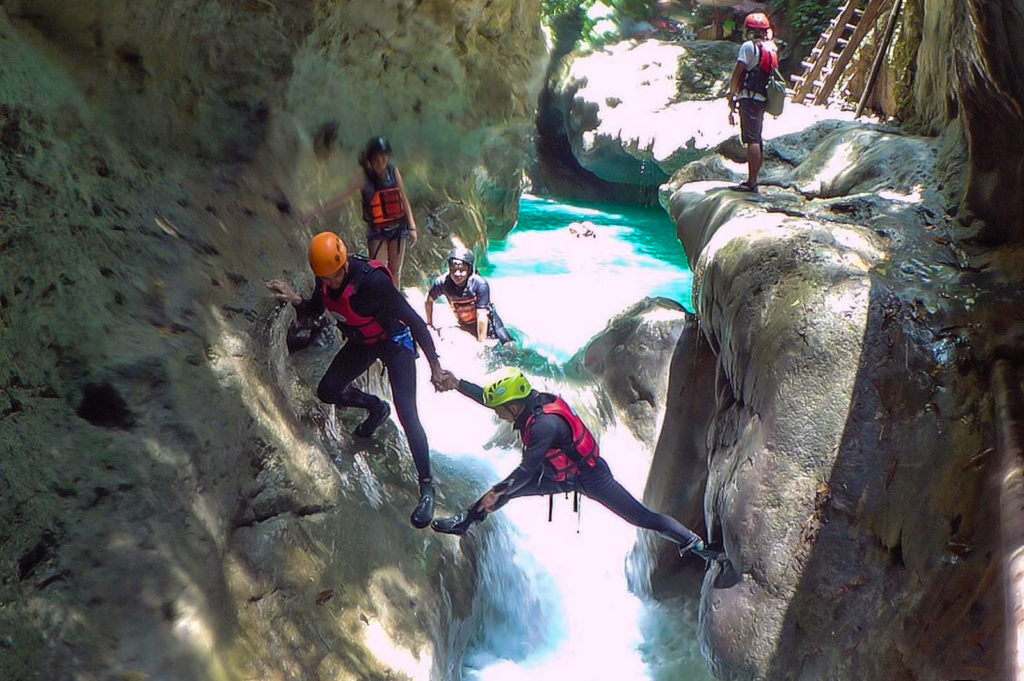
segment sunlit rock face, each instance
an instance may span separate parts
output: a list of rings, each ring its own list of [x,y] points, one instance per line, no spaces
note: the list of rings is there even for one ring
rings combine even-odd
[[[538,169],[531,171],[537,188],[581,198],[643,202],[651,189],[665,181],[678,167],[704,154],[729,134],[724,103],[711,101],[724,96],[736,56],[736,45],[724,42],[691,41],[683,45],[651,40],[618,42],[600,51],[570,54],[553,69],[537,115],[543,144],[538,145]],[[551,166],[563,168],[562,174],[550,172]]]
[[[283,354],[287,316],[275,317],[263,280],[283,276],[307,294],[306,244],[313,231],[335,227],[359,250],[364,231],[350,206],[343,218],[303,227],[297,214],[339,188],[358,147],[374,132],[391,136],[423,230],[406,275],[417,280],[454,236],[479,245],[488,221],[504,226],[520,180],[516,168],[544,50],[536,1],[326,3],[282,0],[242,2],[40,2],[7,2],[0,10],[0,140],[1,145],[0,392],[0,677],[21,679],[398,678],[444,676],[454,639],[439,644],[444,618],[466,616],[468,568],[407,522],[416,494],[404,438],[389,426],[374,442],[352,442],[353,421],[334,422],[311,396],[309,374],[294,387]],[[430,225],[424,214],[449,203],[455,205]],[[437,590],[442,575],[452,596],[450,609]],[[479,187],[490,187],[485,202],[473,198]]]
[[[653,445],[665,407],[665,397],[668,381],[668,365],[687,314],[679,304],[666,298],[646,298],[613,318],[603,332],[595,336],[575,360],[580,361],[589,372],[601,378],[611,398],[619,410],[619,415],[640,441]]]
[[[993,441],[986,368],[998,349],[1022,344],[1019,324],[1005,321],[1024,305],[1019,284],[1024,266],[1019,248],[970,255],[951,240],[957,229],[935,184],[939,141],[874,128],[841,126],[824,136],[789,169],[780,161],[772,171],[779,186],[763,186],[760,196],[739,195],[715,180],[676,185],[666,201],[694,270],[694,303],[704,340],[691,340],[691,369],[672,377],[668,393],[683,395],[673,407],[697,433],[677,433],[675,456],[691,462],[708,461],[704,496],[683,465],[673,473],[660,445],[653,467],[675,477],[662,486],[679,494],[679,508],[702,498],[709,537],[724,544],[729,563],[708,573],[701,593],[701,645],[716,677],[724,679],[893,679],[1000,678],[1004,652],[997,516],[987,473]],[[677,375],[696,386],[676,385]]]
[[[1021,78],[1016,37],[1024,30],[1024,5],[1018,0],[970,0],[954,3],[937,0],[914,0],[923,15],[922,41],[917,54],[914,93],[915,105],[925,123],[935,130],[945,129],[950,123],[965,129],[969,156],[967,184],[958,216],[969,225],[975,216],[984,220],[978,235],[989,242],[1022,241],[1024,237],[1024,197],[1019,189],[1024,183],[1024,145],[1018,132],[1024,125],[1024,82]]]

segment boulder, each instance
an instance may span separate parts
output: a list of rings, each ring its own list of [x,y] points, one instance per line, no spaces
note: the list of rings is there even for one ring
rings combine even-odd
[[[653,446],[665,406],[665,394],[668,378],[667,368],[687,314],[679,303],[663,298],[645,298],[611,320],[605,330],[593,338],[573,361],[601,379],[613,402],[619,411],[619,416],[640,441]]]
[[[999,547],[997,512],[987,486],[986,466],[993,442],[986,373],[989,361],[1019,341],[1020,327],[998,321],[1024,302],[1017,283],[1024,272],[1018,251],[1008,249],[995,261],[973,257],[949,239],[954,230],[935,191],[937,142],[871,129],[841,128],[824,138],[792,172],[801,187],[826,187],[827,200],[769,187],[755,197],[722,190],[715,181],[683,184],[667,200],[694,272],[694,305],[706,346],[690,341],[694,358],[706,357],[677,384],[674,372],[668,395],[682,394],[678,422],[666,416],[652,470],[647,501],[675,498],[681,519],[701,496],[709,539],[724,545],[729,561],[708,571],[701,593],[701,640],[714,676],[731,680],[800,678],[869,679],[969,678],[1002,665],[1001,588],[991,577]],[[706,491],[701,494],[691,464],[707,461]]]
[[[676,168],[699,157],[719,140],[715,136],[720,126],[681,126],[677,121],[708,121],[715,106],[710,101],[723,95],[735,60],[735,46],[722,42],[691,41],[683,44],[648,40],[619,42],[597,52],[570,54],[552,70],[537,119],[547,121],[546,145],[537,149],[540,165],[555,163],[547,155],[571,156],[572,160],[561,158],[559,162],[571,168],[578,164],[575,174],[589,175],[613,187],[653,187],[664,182]],[[564,180],[546,174],[534,181],[557,192]],[[551,144],[550,138],[562,139],[563,144]],[[638,190],[631,201],[643,198]]]

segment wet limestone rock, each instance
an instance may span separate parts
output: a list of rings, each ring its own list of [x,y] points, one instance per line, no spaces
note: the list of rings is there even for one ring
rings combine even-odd
[[[720,102],[710,101],[724,95],[735,59],[735,45],[714,41],[692,41],[684,45],[650,40],[619,42],[600,51],[571,54],[553,69],[537,119],[550,118],[553,130],[548,134],[565,140],[566,148],[549,142],[537,150],[540,157],[557,152],[570,153],[581,171],[609,184],[653,188],[665,181],[673,171],[717,144],[720,125],[679,125],[679,121],[711,121],[714,111],[723,112]],[[534,177],[535,183],[558,193],[572,178]]]
[[[680,304],[665,298],[645,298],[611,320],[605,330],[593,338],[582,352],[573,359],[602,380],[625,423],[642,442],[653,445],[664,410],[668,363],[687,315]]]
[[[668,203],[695,274],[694,303],[704,341],[682,334],[695,361],[681,377],[704,390],[688,391],[673,405],[677,373],[669,387],[671,413],[681,413],[699,433],[672,433],[668,414],[660,438],[675,437],[674,455],[684,462],[707,461],[707,488],[702,495],[683,464],[664,461],[661,443],[652,468],[674,478],[648,490],[648,501],[676,494],[680,510],[702,499],[709,537],[724,543],[729,562],[708,572],[701,595],[702,646],[716,678],[733,680],[803,678],[886,679],[997,678],[1003,657],[1001,588],[993,578],[999,551],[996,509],[987,488],[992,431],[986,369],[997,348],[1019,344],[1020,326],[999,321],[1024,302],[1018,284],[1024,274],[1019,250],[971,254],[950,237],[958,229],[946,216],[941,193],[920,189],[934,184],[938,141],[849,128],[824,138],[792,173],[808,195],[770,187],[754,197],[724,191],[711,181],[677,186]]]
[[[707,482],[708,441],[707,436],[715,411],[716,399],[716,359],[702,331],[697,316],[687,313],[684,317],[666,369],[667,380],[664,417],[657,438],[643,499],[645,504],[678,519],[701,536],[707,537],[702,496]],[[673,546],[661,543],[658,547],[656,578],[661,574],[670,575],[680,569],[681,562]]]
[[[1024,142],[1018,132],[1024,123],[1021,104],[1024,100],[1024,89],[1016,45],[1012,37],[1024,31],[1024,15],[1017,0],[969,0],[951,5],[939,0],[913,0],[921,23],[912,90],[914,106],[920,123],[933,133],[943,131],[952,136],[965,135],[968,158],[966,165],[966,185],[957,212],[960,219],[991,243],[1024,241],[1024,197],[1019,189],[1024,183]],[[948,163],[955,166],[960,159],[952,155]],[[977,217],[983,221],[978,225],[971,225]]]
[[[417,279],[454,237],[482,244],[488,209],[472,197],[479,179],[493,183],[496,206],[518,191],[518,177],[505,186],[517,147],[495,141],[529,121],[530,79],[543,65],[538,6],[533,2],[385,2],[372,5],[284,0],[230,3],[8,1],[0,9],[0,259],[0,587],[0,677],[23,679],[419,678],[444,675],[461,644],[440,634],[470,616],[472,567],[407,522],[416,493],[403,438],[394,433],[368,444],[334,433],[338,423],[307,405],[309,396],[286,381],[283,323],[266,328],[276,308],[262,282],[283,276],[306,294],[312,288],[304,253],[312,230],[332,227],[359,246],[363,231],[357,219],[303,227],[296,215],[330,188],[370,132],[392,133],[417,211],[451,205],[431,231],[423,217],[422,250],[407,271]],[[323,121],[343,121],[323,159],[314,152]],[[401,94],[433,96],[418,112]],[[439,597],[441,576],[448,580],[451,608]],[[314,188],[306,180],[320,171],[331,178]]]

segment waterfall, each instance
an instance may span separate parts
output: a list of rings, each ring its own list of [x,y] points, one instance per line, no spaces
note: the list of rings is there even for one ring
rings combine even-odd
[[[515,499],[463,537],[444,537],[474,558],[477,569],[472,613],[460,622],[445,613],[449,666],[443,678],[488,681],[563,679],[708,679],[695,639],[696,604],[673,604],[673,610],[649,600],[650,547],[657,538],[626,523],[594,501],[582,497],[580,512],[574,514],[571,500],[556,495],[550,523],[548,496]],[[462,378],[482,384],[488,372],[505,365],[520,366],[537,389],[562,395],[591,427],[617,480],[639,499],[643,494],[653,443],[641,443],[617,420],[606,393],[591,381],[565,373],[563,364],[618,311],[648,294],[689,296],[690,278],[673,233],[669,237],[678,253],[676,262],[665,262],[652,254],[664,234],[644,245],[645,232],[625,222],[621,215],[533,200],[539,219],[533,228],[521,228],[492,250],[486,275],[492,283],[492,298],[507,323],[530,347],[485,349],[467,334],[447,333],[439,345],[443,364]],[[430,437],[435,473],[441,493],[438,516],[461,511],[518,465],[522,449],[508,424],[500,423],[491,411],[456,393],[435,394],[420,371],[420,411]],[[598,227],[594,243],[582,243],[562,230],[567,221],[584,216]],[[414,307],[422,304],[418,293],[407,292]]]

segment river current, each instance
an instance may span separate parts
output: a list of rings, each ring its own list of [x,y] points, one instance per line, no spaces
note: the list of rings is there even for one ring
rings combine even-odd
[[[451,667],[444,678],[477,681],[671,679],[675,681],[705,681],[711,678],[703,666],[696,640],[696,602],[654,602],[649,596],[650,546],[661,539],[637,530],[587,498],[575,514],[571,499],[556,497],[550,515],[548,497],[516,499],[461,539],[461,549],[474,551],[479,565],[472,618],[462,622],[448,622]],[[536,388],[564,395],[593,429],[616,478],[639,499],[642,495],[654,443],[639,443],[628,428],[618,423],[605,393],[593,381],[563,367],[617,313],[646,296],[665,296],[689,308],[692,278],[672,224],[663,211],[561,203],[527,196],[522,202],[519,224],[506,240],[493,242],[480,269],[491,284],[493,303],[519,342],[516,348],[499,347],[484,350],[466,334],[453,329],[442,335],[442,362],[462,377],[482,383],[489,372],[511,364],[522,367]],[[419,400],[428,431],[436,473],[444,491],[438,516],[462,509],[518,465],[520,449],[509,428],[485,409],[454,393]],[[594,236],[573,236],[570,227],[581,233],[589,226]],[[421,390],[432,392],[422,376]]]

